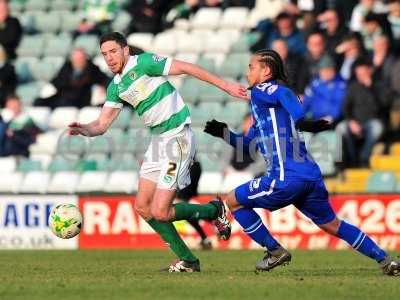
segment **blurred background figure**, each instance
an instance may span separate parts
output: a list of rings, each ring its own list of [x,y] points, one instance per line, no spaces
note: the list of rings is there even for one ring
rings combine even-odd
[[[299,92],[297,81],[298,81],[300,70],[303,66],[303,60],[302,56],[296,54],[290,53],[286,43],[283,39],[276,39],[272,44],[272,49],[276,51],[281,57],[287,68],[289,78],[289,82],[293,89],[297,92]]]
[[[340,44],[344,37],[348,34],[348,30],[347,26],[343,22],[337,10],[333,9],[329,9],[324,12],[318,16],[319,28],[323,31],[325,38],[325,47],[327,52],[332,56],[334,56],[336,47]]]
[[[304,57],[304,63],[300,71],[299,77],[297,79],[297,89],[300,94],[303,94],[305,88],[312,78],[318,75],[318,64],[326,52],[325,47],[325,39],[323,34],[319,31],[315,31],[308,36],[307,41],[307,52]]]
[[[341,43],[336,47],[336,52],[340,57],[339,71],[342,78],[346,80],[350,80],[352,75],[352,67],[357,58],[358,58],[363,54],[363,50],[361,42],[359,36],[356,34],[350,34],[345,37]]]
[[[9,15],[9,8],[7,0],[0,0],[0,43],[4,48],[6,52],[9,59],[13,59],[17,57],[15,51],[21,39],[23,33],[22,28],[18,19],[14,17]]]
[[[6,99],[5,107],[0,117],[0,156],[19,155],[28,157],[29,153],[28,149],[30,145],[34,143],[37,135],[40,131],[39,127],[34,122],[30,116],[25,112],[24,112],[20,98],[15,95],[9,95]]]
[[[326,55],[318,62],[318,76],[313,79],[305,91],[304,101],[304,110],[307,118],[315,120],[323,118],[330,121],[335,125],[342,119],[342,111],[343,101],[346,94],[346,82],[336,72],[334,60],[330,56]]]
[[[110,24],[116,15],[118,10],[118,6],[117,1],[113,0],[83,0],[83,9],[85,17],[81,22],[75,32],[75,36],[82,34],[95,34],[100,35],[110,30]]]
[[[7,94],[8,95],[14,93],[17,83],[17,79],[14,67],[7,59],[7,55],[3,47],[0,44],[0,107],[4,107]]]
[[[73,50],[68,61],[63,65],[58,73],[51,82],[54,86],[56,90],[56,94],[48,98],[41,98],[36,100],[34,104],[36,106],[47,106],[52,109],[63,106],[73,106],[79,108],[90,105],[92,89],[96,84],[102,86],[105,94],[105,87],[109,79],[104,73],[100,71],[99,67],[93,64],[86,54],[85,50],[79,48]]]
[[[350,23],[350,29],[355,32],[361,31],[363,28],[363,24],[365,16],[370,12],[377,13],[377,14],[381,13],[385,13],[387,10],[387,8],[383,2],[379,0],[360,0],[358,4],[353,9],[351,18]]]
[[[374,145],[380,138],[383,132],[388,108],[390,104],[391,95],[389,91],[383,87],[382,82],[373,80],[373,66],[371,61],[367,58],[361,57],[354,64],[355,80],[349,84],[348,93],[345,100],[343,111],[346,127],[344,130],[344,139],[348,166],[356,166],[369,167],[369,159]]]

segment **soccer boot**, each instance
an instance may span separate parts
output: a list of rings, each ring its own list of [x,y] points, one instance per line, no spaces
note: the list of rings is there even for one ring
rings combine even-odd
[[[287,250],[282,247],[279,247],[278,249],[271,251],[268,250],[264,252],[266,253],[266,254],[263,259],[257,262],[256,265],[256,270],[259,271],[268,271],[280,265],[288,265],[291,260],[291,255]]]
[[[200,248],[203,250],[211,250],[212,248],[212,244],[210,239],[208,238],[204,238],[206,239],[201,240],[200,244]]]
[[[186,273],[200,272],[200,261],[198,260],[192,262],[181,260],[175,260],[175,261],[171,263],[168,267],[161,269],[161,272],[167,272],[171,273],[178,272],[188,272]]]
[[[386,275],[393,276],[400,276],[400,262],[396,260],[392,257],[390,256],[386,256],[384,260],[379,263],[383,273]]]
[[[213,205],[217,208],[218,213],[217,217],[213,222],[217,229],[219,237],[223,240],[227,240],[230,238],[231,232],[231,225],[227,217],[227,211],[225,208],[224,204],[218,196],[217,199],[210,201],[209,203]]]

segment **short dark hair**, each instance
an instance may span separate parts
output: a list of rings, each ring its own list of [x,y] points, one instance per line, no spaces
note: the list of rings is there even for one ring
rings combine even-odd
[[[109,32],[111,33],[107,33],[101,36],[99,43],[100,46],[104,43],[108,41],[114,41],[122,47],[126,47],[128,44],[126,39],[121,33],[117,32]]]

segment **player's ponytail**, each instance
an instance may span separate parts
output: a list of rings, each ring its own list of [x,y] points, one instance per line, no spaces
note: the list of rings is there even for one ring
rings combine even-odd
[[[260,60],[258,61],[265,63],[270,68],[272,73],[271,78],[273,80],[277,80],[281,81],[287,85],[289,81],[287,73],[283,62],[281,57],[280,56],[276,51],[269,49],[264,49],[256,52],[255,51],[255,55],[259,56]]]

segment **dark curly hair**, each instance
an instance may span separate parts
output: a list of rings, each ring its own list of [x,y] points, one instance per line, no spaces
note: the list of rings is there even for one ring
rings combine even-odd
[[[269,49],[263,49],[255,52],[254,55],[256,55],[260,57],[259,62],[265,63],[271,70],[272,74],[271,79],[274,80],[278,80],[286,84],[289,82],[288,75],[281,57],[280,56],[276,51]]]

